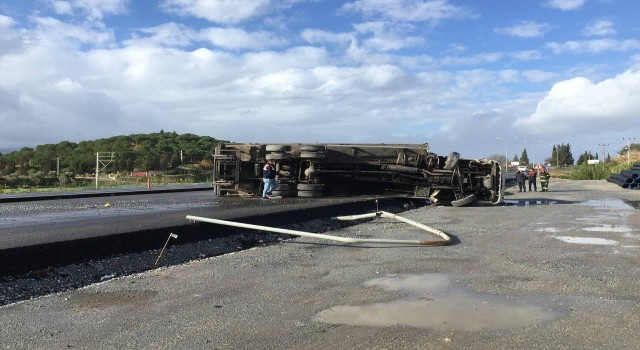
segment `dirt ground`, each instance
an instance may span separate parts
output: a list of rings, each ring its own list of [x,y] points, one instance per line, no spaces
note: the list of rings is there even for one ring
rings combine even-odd
[[[276,244],[116,279],[67,292],[0,307],[0,348],[7,349],[445,349],[640,349],[640,230],[639,221],[640,191],[623,189],[605,181],[571,181],[551,178],[550,192],[516,192],[509,188],[504,205],[465,207],[424,207],[401,213],[405,217],[449,233],[455,244],[443,247],[381,244],[348,245],[309,238],[298,238]],[[329,233],[347,237],[401,239],[433,239],[431,235],[392,219],[380,218]]]

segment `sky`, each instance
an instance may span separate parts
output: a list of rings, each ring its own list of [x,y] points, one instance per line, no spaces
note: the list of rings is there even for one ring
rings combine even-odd
[[[0,5],[0,150],[67,141],[76,142],[129,134],[175,131],[243,143],[428,143],[434,153],[459,152],[463,158],[481,158],[497,155],[520,156],[525,147],[529,158],[537,163],[551,156],[552,144],[570,144],[575,160],[583,152],[615,154],[629,143],[640,143],[640,0],[623,0],[175,0],[1,0]]]

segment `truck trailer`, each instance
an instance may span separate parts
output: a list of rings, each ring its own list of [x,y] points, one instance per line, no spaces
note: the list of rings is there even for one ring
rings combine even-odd
[[[464,159],[455,151],[443,157],[429,151],[429,144],[236,144],[231,143],[217,145],[213,157],[214,162],[212,183],[216,195],[260,196],[262,185],[262,168],[265,162],[273,161],[279,188],[271,195],[282,197],[304,197],[313,198],[329,196],[377,195],[390,194],[425,198],[433,203],[463,206],[478,202],[497,204],[503,201],[504,182],[499,162],[487,159]]]

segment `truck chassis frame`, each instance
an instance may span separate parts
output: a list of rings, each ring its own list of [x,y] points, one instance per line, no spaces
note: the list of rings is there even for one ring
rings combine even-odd
[[[435,203],[449,203],[455,206],[463,206],[479,201],[497,204],[503,201],[504,182],[499,162],[486,159],[463,159],[455,151],[446,156],[440,156],[430,152],[428,144],[219,144],[214,151],[213,184],[217,196],[229,195],[252,196],[259,195],[262,187],[262,165],[268,161],[274,161],[276,170],[276,179],[281,186],[272,195],[286,197],[292,196],[311,197],[385,194],[394,193],[414,197],[427,198]]]

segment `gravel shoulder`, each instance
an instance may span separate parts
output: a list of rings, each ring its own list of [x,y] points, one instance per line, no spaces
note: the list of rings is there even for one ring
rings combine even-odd
[[[106,281],[76,290],[0,307],[0,349],[131,349],[482,349],[640,349],[640,269],[639,191],[626,190],[605,181],[571,181],[551,178],[550,192],[514,193],[510,187],[504,205],[471,207],[423,207],[400,214],[453,235],[456,244],[444,247],[334,244],[307,237]],[[402,223],[382,218],[337,230],[330,234],[352,237],[403,239],[433,238]]]

